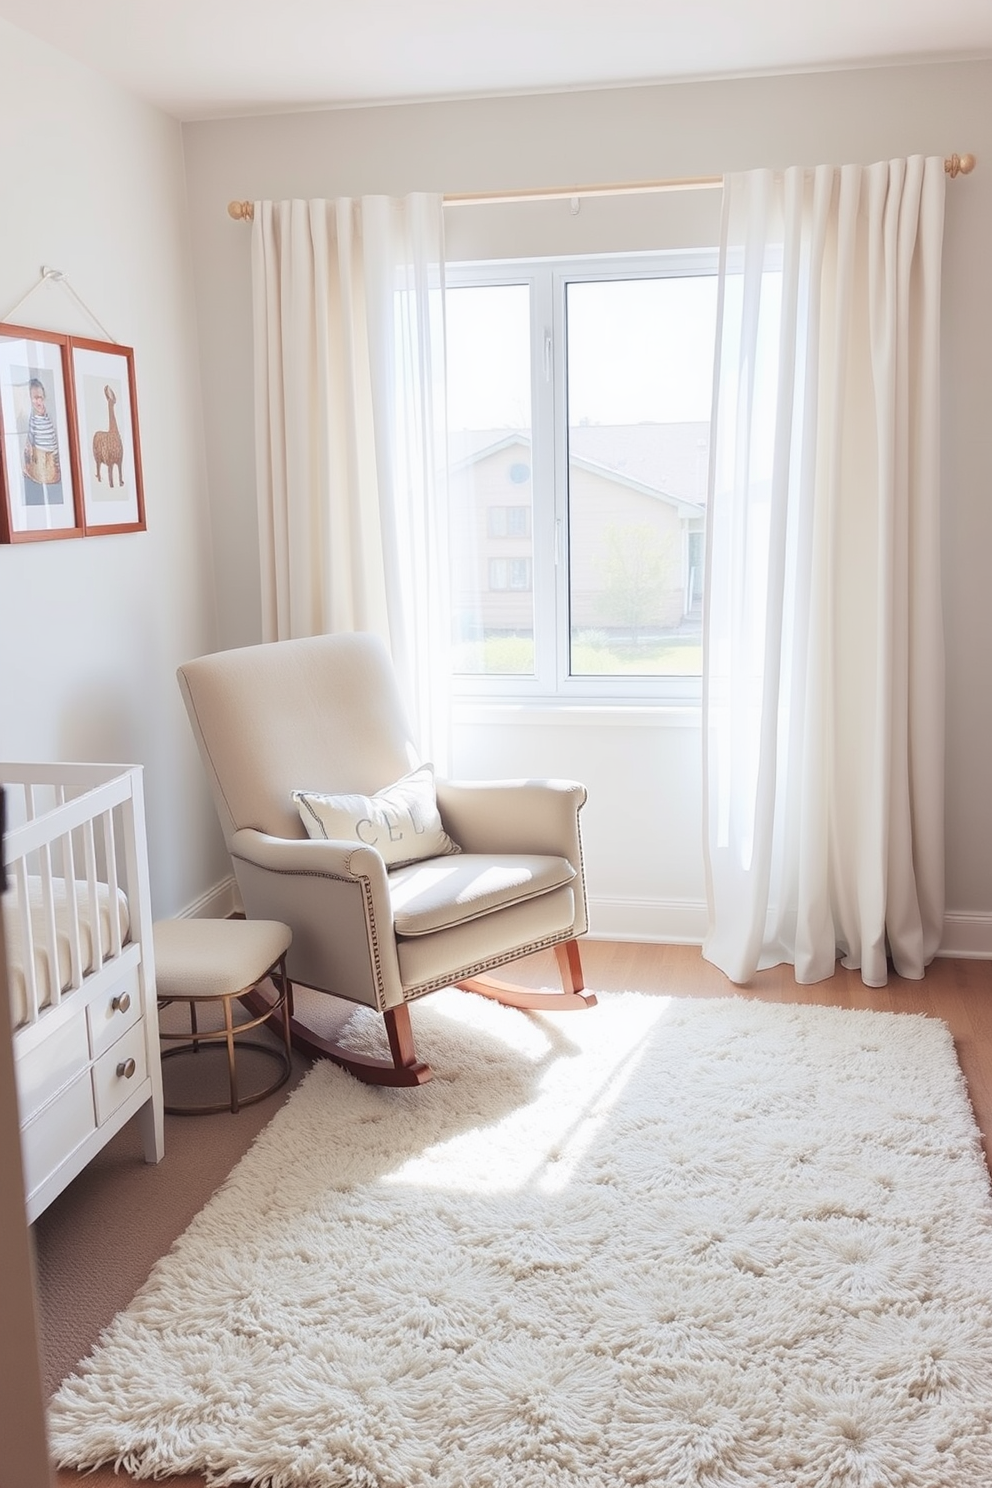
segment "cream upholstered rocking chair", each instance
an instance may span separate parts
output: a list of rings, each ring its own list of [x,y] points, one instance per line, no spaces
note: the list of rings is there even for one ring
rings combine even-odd
[[[293,1016],[293,1041],[308,1055],[331,1058],[370,1083],[417,1085],[432,1077],[430,1067],[417,1059],[410,1020],[409,1002],[433,990],[455,984],[517,1007],[566,1010],[591,1006],[596,998],[584,993],[577,939],[588,927],[578,815],[587,793],[572,781],[437,782],[434,820],[434,784],[415,753],[387,651],[371,634],[349,633],[257,645],[202,657],[179,668],[180,685],[207,772],[247,916],[285,921],[294,932],[287,965],[292,982],[378,1009],[384,1017],[392,1060],[373,1059],[322,1037]],[[537,991],[486,978],[485,974],[545,946],[555,948],[563,991]]]

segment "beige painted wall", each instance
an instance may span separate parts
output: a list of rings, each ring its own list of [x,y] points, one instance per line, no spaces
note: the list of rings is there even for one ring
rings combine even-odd
[[[0,547],[0,759],[84,759],[141,763],[144,767],[154,910],[161,916],[178,911],[218,882],[229,871],[173,672],[180,661],[214,647],[216,630],[204,462],[202,413],[180,126],[39,42],[0,21],[0,132],[4,137],[0,247],[0,317],[39,279],[40,265],[56,266],[111,336],[134,347],[147,519],[146,533]],[[47,283],[15,313],[18,323],[100,337],[99,331],[63,289]]]
[[[992,217],[992,63],[969,63],[299,114],[188,125],[184,132],[203,382],[209,409],[207,452],[222,644],[250,642],[259,636],[251,416],[250,231],[225,215],[228,199],[412,191],[470,192],[704,174],[768,165],[869,160],[910,153],[976,152],[979,170],[949,186],[945,256],[944,427],[946,628],[948,644],[948,943],[992,954],[992,672],[988,656],[992,609],[988,556],[992,550],[992,443],[985,434],[992,383],[992,293],[987,269]],[[491,729],[466,723],[456,735],[456,765],[472,774],[493,768],[533,773],[546,766],[587,779],[592,793],[587,818],[596,925],[615,928],[624,915],[607,907],[627,900],[643,907],[637,926],[665,929],[673,902],[699,907],[703,894],[699,832],[698,723],[682,714],[677,727],[597,728],[585,714],[581,728],[540,721]],[[485,228],[480,209],[450,215],[449,254],[482,253],[480,234],[490,232],[500,251],[551,252],[650,247],[653,241],[691,242],[712,229],[715,198],[697,192],[691,199],[637,198],[617,217],[615,207],[588,201],[573,218],[566,203],[505,211],[495,227]],[[616,798],[616,758],[624,758],[626,794],[638,797],[633,815]],[[647,800],[654,824],[650,833],[634,830]]]

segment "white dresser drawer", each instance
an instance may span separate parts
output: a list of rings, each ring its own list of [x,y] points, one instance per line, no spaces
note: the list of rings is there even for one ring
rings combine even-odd
[[[93,1090],[98,1125],[102,1125],[145,1079],[147,1071],[145,1047],[145,1031],[143,1022],[139,1021],[103,1054],[93,1065]]]
[[[92,1085],[88,1070],[34,1119],[22,1127],[22,1151],[25,1174],[25,1184],[28,1197],[96,1128]]]
[[[92,1057],[97,1058],[130,1028],[141,1017],[141,1007],[138,968],[134,967],[99,998],[89,1004],[87,1009]]]
[[[15,1066],[21,1121],[26,1122],[60,1089],[86,1070],[89,1060],[86,1020],[81,1007],[80,1012],[24,1056],[15,1060]]]

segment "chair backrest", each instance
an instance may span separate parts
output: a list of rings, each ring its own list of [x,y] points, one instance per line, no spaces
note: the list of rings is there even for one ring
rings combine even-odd
[[[366,633],[347,633],[251,646],[202,657],[179,667],[178,677],[226,838],[239,828],[252,827],[275,836],[299,838],[307,836],[290,793],[295,789],[369,794],[397,780],[419,763],[388,653],[379,638]]]

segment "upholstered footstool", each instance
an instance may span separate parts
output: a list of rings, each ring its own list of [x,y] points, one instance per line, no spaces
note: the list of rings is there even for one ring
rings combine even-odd
[[[160,1032],[161,1041],[174,1046],[163,1049],[162,1059],[197,1055],[212,1048],[227,1052],[230,1100],[211,1104],[166,1104],[164,1110],[171,1114],[205,1114],[257,1103],[286,1083],[291,1071],[290,1019],[292,1014],[292,989],[286,973],[285,955],[292,938],[291,929],[283,922],[264,920],[190,918],[159,921],[153,927],[157,996],[160,1009],[175,1002],[189,1003],[189,1032]],[[237,1051],[248,1048],[278,1061],[278,1075],[264,1089],[245,1096],[239,1094]],[[233,1003],[256,987],[270,977],[275,997],[265,1011],[247,1021],[233,1022]],[[281,1012],[281,1044],[245,1039],[243,1035],[267,1022]],[[201,1029],[197,1010],[207,1003],[221,1004],[224,1027]]]

